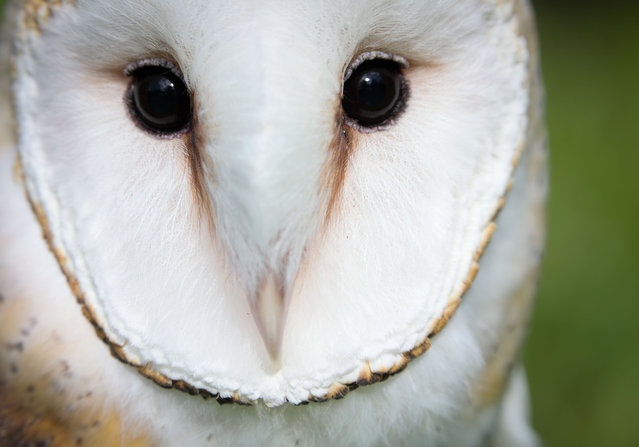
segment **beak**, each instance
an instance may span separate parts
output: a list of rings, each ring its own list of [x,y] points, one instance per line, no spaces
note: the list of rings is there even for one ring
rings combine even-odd
[[[261,38],[250,44],[215,72],[223,79],[242,79],[241,94],[224,82],[205,83],[200,90],[199,98],[211,98],[210,103],[223,105],[202,110],[198,117],[203,157],[211,166],[204,179],[210,200],[215,232],[240,289],[245,293],[257,327],[269,356],[276,365],[280,358],[286,313],[306,246],[320,228],[324,209],[327,170],[334,157],[333,142],[336,125],[333,118],[339,104],[339,86],[334,71],[312,62],[303,72],[313,73],[313,79],[300,75],[299,58],[293,58],[290,42],[280,39],[275,31],[266,45]],[[308,86],[323,85],[328,86],[318,98],[317,89]],[[283,60],[279,54],[288,54]],[[246,65],[245,60],[255,61]],[[267,58],[262,54],[267,49]]]
[[[273,362],[277,364],[279,363],[281,341],[284,324],[285,308],[285,294],[281,283],[274,274],[270,274],[262,282],[259,286],[256,294],[250,302],[252,312],[266,348]]]

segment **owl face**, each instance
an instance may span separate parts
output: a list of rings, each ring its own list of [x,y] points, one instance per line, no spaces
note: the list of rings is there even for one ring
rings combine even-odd
[[[23,11],[16,56],[16,107],[20,125],[20,155],[28,194],[50,245],[85,313],[115,355],[163,385],[240,401],[262,400],[270,405],[338,397],[357,384],[369,383],[398,371],[428,346],[430,337],[450,317],[477,270],[479,256],[494,229],[493,220],[505,197],[527,125],[527,52],[510,2],[468,0],[460,1],[241,2],[237,1],[80,1],[56,7],[46,22]]]

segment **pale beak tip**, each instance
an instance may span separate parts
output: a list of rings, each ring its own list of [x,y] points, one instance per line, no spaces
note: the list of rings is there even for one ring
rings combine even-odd
[[[275,275],[269,275],[259,288],[252,304],[255,319],[265,346],[274,364],[279,362],[284,316],[284,294],[281,286]]]

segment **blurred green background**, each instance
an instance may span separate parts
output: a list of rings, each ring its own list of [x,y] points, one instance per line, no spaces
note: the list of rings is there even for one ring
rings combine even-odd
[[[547,252],[536,310],[525,355],[532,395],[534,425],[547,446],[639,446],[639,351],[636,347],[639,336],[639,127],[639,1],[534,0],[540,35],[548,108],[547,115],[551,148],[551,191],[549,203],[549,227]]]
[[[534,425],[548,446],[639,446],[639,271],[639,2],[608,1],[532,0],[536,10],[547,95],[547,113],[551,150],[551,192],[549,200],[548,243],[537,306],[525,354],[532,396]]]

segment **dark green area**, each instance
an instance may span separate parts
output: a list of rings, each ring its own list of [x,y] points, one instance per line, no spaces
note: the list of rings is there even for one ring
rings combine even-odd
[[[539,0],[534,2],[537,10],[547,94],[552,169],[547,253],[537,306],[525,357],[532,393],[534,425],[548,446],[639,446],[639,291],[639,111],[639,2],[609,1]]]
[[[548,106],[547,112],[551,149],[551,192],[549,204],[549,227],[547,253],[536,311],[525,356],[532,393],[534,425],[548,446],[639,446],[639,323],[639,117],[639,2],[536,1]]]

